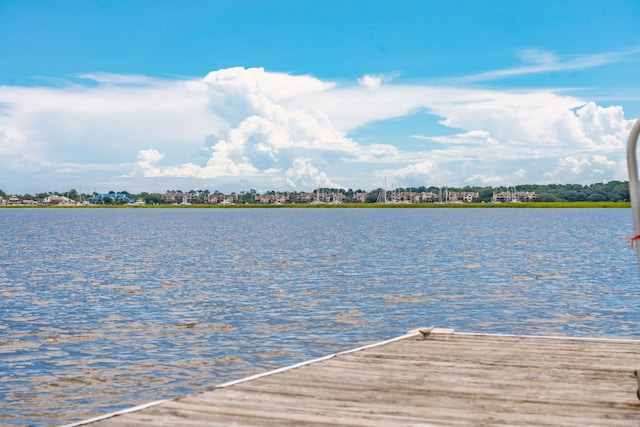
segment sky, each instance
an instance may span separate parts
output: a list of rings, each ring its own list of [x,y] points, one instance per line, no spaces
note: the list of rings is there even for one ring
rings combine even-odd
[[[627,179],[626,142],[634,120],[640,116],[640,3],[636,0],[585,1],[453,0],[388,1],[198,0],[0,0],[0,189],[11,195],[75,189],[85,193],[114,191],[161,192],[172,190],[249,191],[310,191],[322,187],[368,190],[412,186],[515,186],[523,184],[588,184]]]

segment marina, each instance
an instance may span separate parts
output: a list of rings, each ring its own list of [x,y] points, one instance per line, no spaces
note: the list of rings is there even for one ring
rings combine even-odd
[[[332,355],[221,385],[210,390],[175,399],[159,401],[66,426],[90,425],[96,427],[143,426],[272,426],[312,425],[335,426],[515,426],[628,426],[640,423],[640,403],[637,396],[638,383],[633,373],[640,365],[640,340],[528,336],[458,333],[451,329],[421,328],[397,338]]]

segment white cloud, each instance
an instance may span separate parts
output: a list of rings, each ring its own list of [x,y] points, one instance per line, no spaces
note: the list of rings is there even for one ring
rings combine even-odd
[[[372,90],[376,89],[381,86],[382,80],[379,76],[366,75],[359,79],[358,78],[358,83],[362,86],[368,89]]]
[[[593,68],[619,61],[628,56],[637,55],[640,51],[640,47],[634,47],[627,50],[612,52],[578,55],[559,55],[554,52],[545,51],[537,49],[525,49],[518,52],[518,57],[527,64],[521,66],[500,70],[496,70],[465,77],[459,80],[470,81],[480,81],[500,79],[515,76],[553,72],[572,71]]]
[[[139,150],[137,157],[136,168],[143,176],[148,177],[160,176],[161,173],[159,168],[155,164],[161,160],[165,156],[156,149],[147,149],[145,150]],[[135,170],[133,173],[123,176],[126,177],[130,177],[135,176]]]
[[[403,182],[412,181],[420,183],[420,185],[428,179],[433,177],[434,171],[435,173],[437,165],[434,161],[426,160],[421,162],[412,164],[400,169],[394,171],[390,171],[389,175],[394,178],[398,178]]]
[[[378,89],[383,83],[388,83],[392,81],[399,76],[399,73],[388,73],[384,74],[367,74],[357,80],[358,84],[363,87],[371,91]]]
[[[512,181],[518,182],[522,182],[522,181],[526,176],[526,170],[522,169],[518,169],[513,173],[511,177]]]
[[[301,157],[300,157],[293,160],[291,167],[285,173],[286,181],[293,189],[313,189],[322,187],[335,188],[344,188],[343,186],[334,182],[323,172],[313,166],[309,160]]]
[[[538,49],[525,49],[517,52],[517,56],[524,62],[536,64],[541,65],[552,66],[560,62],[557,54],[553,52],[545,51]]]
[[[319,186],[373,188],[386,175],[398,185],[439,185],[508,184],[544,182],[590,182],[594,180],[625,179],[624,145],[631,126],[621,106],[607,106],[546,90],[506,91],[389,83],[390,76],[367,75],[350,85],[340,85],[308,76],[296,76],[256,69],[233,68],[211,72],[203,79],[165,80],[145,77],[98,74],[80,76],[81,80],[91,79],[91,86],[76,82],[57,88],[0,87],[0,188],[6,187],[10,177],[21,176],[26,184],[35,171],[46,178],[23,191],[46,191],[53,182],[75,183],[90,180],[84,187],[107,184],[163,192],[172,178],[191,187],[238,191],[237,185],[283,190],[287,189],[310,190]],[[416,114],[436,116],[443,126],[440,133],[419,134],[395,129],[399,139],[416,141],[415,146],[397,144],[391,139],[367,143],[349,137],[350,133],[374,122]],[[528,60],[549,65],[559,61],[553,54],[531,51],[523,54]],[[93,165],[91,173],[81,165]]]
[[[615,161],[609,160],[606,156],[602,155],[594,155],[592,158],[592,163],[601,165],[606,168],[611,169],[615,168],[617,165]]]
[[[593,155],[589,156],[570,156],[562,157],[557,160],[557,166],[544,174],[547,182],[560,182],[581,183],[586,183],[608,181],[613,179],[620,180],[628,180],[627,176],[626,165],[619,161],[618,162],[611,160],[606,155]]]
[[[143,150],[138,153],[138,161],[142,164],[151,164],[159,161],[165,156],[153,148],[147,150]]]
[[[491,136],[489,132],[484,130],[473,130],[465,133],[448,136],[434,136],[412,135],[413,138],[428,140],[447,145],[454,145],[458,144],[469,145],[494,145],[499,144],[497,140]]]
[[[577,175],[581,173],[585,168],[591,166],[591,163],[587,159],[583,158],[577,158],[569,156],[568,157],[560,158],[558,161],[559,166],[565,168],[569,168],[572,173]]]
[[[202,135],[216,130],[221,123],[206,107],[208,100],[205,87],[194,82],[172,81],[154,81],[149,85],[138,86],[100,85],[96,87],[71,86],[62,88],[1,88],[0,98],[7,107],[5,116],[0,116],[0,129],[13,128],[17,131],[11,133],[11,142],[21,147],[23,156],[28,151],[33,162],[85,161],[89,157],[110,161],[126,153],[136,156],[136,145],[141,144],[178,152],[188,146],[196,147],[202,144]]]

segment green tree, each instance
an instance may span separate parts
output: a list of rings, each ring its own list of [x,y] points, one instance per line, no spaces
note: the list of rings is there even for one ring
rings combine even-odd
[[[605,185],[605,189],[607,194],[610,201],[630,201],[629,186],[628,182],[611,181]]]
[[[152,194],[147,194],[144,198],[146,204],[160,204],[162,199],[162,195],[158,193],[150,193]]]
[[[492,199],[494,191],[492,187],[487,187],[479,189],[478,193],[479,193],[480,200],[486,202],[490,202]]]
[[[381,187],[377,189],[372,191],[368,193],[365,199],[365,202],[368,203],[376,203],[378,196],[382,191]]]
[[[551,193],[547,192],[536,193],[536,200],[539,202],[553,202],[560,201],[557,196]]]
[[[587,198],[588,201],[596,202],[600,202],[607,201],[607,197],[605,193],[600,191],[596,192],[594,192],[590,194]]]

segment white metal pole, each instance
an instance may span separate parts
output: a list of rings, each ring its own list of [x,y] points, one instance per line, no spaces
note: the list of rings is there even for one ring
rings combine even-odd
[[[627,148],[627,161],[629,176],[629,187],[630,199],[634,225],[635,236],[640,235],[640,187],[639,183],[636,150],[637,143],[640,132],[640,119],[637,119],[630,133]],[[638,261],[638,266],[640,269],[640,245],[636,245],[636,249]]]

